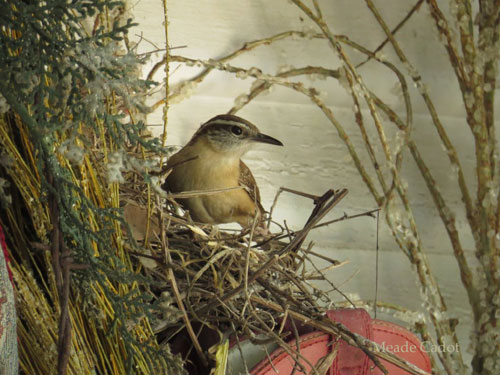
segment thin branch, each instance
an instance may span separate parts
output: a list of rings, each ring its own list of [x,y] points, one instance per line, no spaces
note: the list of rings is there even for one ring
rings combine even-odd
[[[280,40],[296,37],[305,38],[322,38],[322,34],[311,35],[305,32],[299,31],[288,31],[279,33],[270,37],[245,43],[242,47],[223,57],[213,61],[215,62],[223,64],[237,57],[258,47],[268,45]],[[172,101],[183,95],[185,90],[199,84],[215,67],[204,64],[205,68],[203,71],[191,79],[183,82],[170,90],[168,100]],[[152,79],[152,75],[164,64],[166,63],[166,58],[156,64],[153,69],[148,75],[148,79]],[[161,99],[152,106],[154,110],[164,103],[165,99]],[[198,64],[197,60],[193,60],[189,63],[195,67]],[[180,62],[172,57],[171,62]]]
[[[396,35],[397,33],[415,13],[419,10],[421,5],[424,1],[425,0],[418,0],[403,19],[397,24],[395,28],[391,31],[392,35]],[[389,38],[386,38],[373,52],[374,56],[375,55],[384,48],[385,45],[389,42]],[[369,56],[364,61],[356,65],[357,69],[372,59],[372,58],[373,57]]]

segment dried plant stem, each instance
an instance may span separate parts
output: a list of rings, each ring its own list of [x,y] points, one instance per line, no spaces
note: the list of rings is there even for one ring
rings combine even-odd
[[[497,226],[497,209],[493,205],[486,203],[491,190],[494,173],[494,163],[492,150],[496,150],[495,137],[491,138],[494,127],[489,127],[485,116],[493,117],[492,107],[485,101],[484,86],[484,73],[478,72],[477,52],[472,34],[472,18],[470,4],[463,2],[458,2],[457,18],[460,31],[463,56],[459,56],[454,47],[450,37],[449,27],[443,15],[435,1],[428,1],[431,12],[439,31],[445,38],[445,45],[452,65],[458,78],[464,101],[468,122],[475,140],[477,181],[477,203],[474,209],[463,176],[462,170],[455,151],[442,127],[431,101],[422,85],[420,76],[413,74],[414,81],[422,88],[421,92],[432,116],[440,137],[448,152],[452,165],[458,169],[458,177],[470,227],[473,231],[480,262],[484,270],[486,280],[489,285],[497,285],[497,255],[495,239],[490,233],[495,233]],[[447,229],[461,270],[462,281],[467,291],[476,322],[483,313],[478,304],[478,294],[473,285],[471,277],[466,260],[459,248],[458,232]],[[382,18],[371,1],[366,0],[369,7],[386,33],[390,34]],[[396,41],[392,37],[391,42],[402,61],[407,61]],[[455,221],[447,214],[444,218],[442,222],[449,223]],[[486,296],[489,301],[491,297],[492,288],[487,288]],[[492,40],[485,44],[492,45]],[[493,5],[487,9],[494,9]],[[437,202],[438,207],[443,205]],[[488,66],[489,60],[484,66]]]
[[[290,356],[295,361],[294,365],[294,369],[292,375],[299,368],[302,373],[308,373],[303,363],[307,364],[311,369],[311,374],[320,375],[316,367],[310,362],[308,358],[304,357],[300,352],[300,345],[298,336],[297,334],[296,346],[295,348],[288,344],[277,334],[271,329],[267,333],[277,342],[279,343],[280,347],[284,349]],[[258,314],[254,313],[253,315],[261,324],[265,324]]]
[[[418,167],[425,182],[430,192],[435,205],[438,210],[440,217],[444,224],[450,238],[453,250],[459,266],[462,281],[466,289],[475,316],[478,316],[478,308],[479,304],[477,291],[473,283],[472,273],[465,257],[465,254],[461,244],[454,216],[449,214],[451,211],[438,187],[434,177],[422,157],[414,140],[408,139],[407,145],[415,162]],[[387,106],[379,99],[375,97],[377,106],[386,113],[386,114],[396,125],[399,129],[404,129],[405,125],[396,113]]]
[[[369,8],[373,13],[389,39],[400,60],[409,67],[411,77],[415,83],[420,89],[421,94],[432,118],[437,131],[450,159],[450,163],[457,168],[458,180],[464,203],[465,203],[467,215],[469,222],[473,224],[473,207],[472,202],[465,180],[462,167],[457,154],[456,150],[452,144],[440,120],[434,105],[427,92],[421,77],[406,57],[404,53],[383,19],[375,7],[371,0],[365,0]]]
[[[299,31],[288,31],[279,33],[270,37],[245,43],[242,47],[227,55],[217,60],[212,61],[223,64],[233,59],[258,47],[271,44],[284,39],[295,37],[310,37],[307,33]],[[183,95],[183,91],[189,86],[197,85],[215,68],[210,66],[205,65],[205,69],[193,78],[181,83],[177,86],[172,88],[168,94],[168,99],[172,101]],[[148,79],[152,79],[156,71],[167,62],[167,55],[163,60],[157,63],[148,75]],[[154,104],[151,108],[155,109],[164,103],[165,99],[162,99]],[[188,64],[198,65],[197,60],[193,60]],[[321,38],[320,34],[311,36],[317,38]],[[170,61],[178,61],[174,59],[170,59]]]
[[[169,82],[170,68],[170,52],[168,32],[168,13],[167,0],[163,0],[164,23],[165,45],[165,58],[164,56],[165,65],[164,69],[165,73],[165,98],[169,98],[168,97],[170,90]],[[169,106],[169,100],[165,100],[162,104],[164,104],[163,113],[163,130],[161,139],[163,148],[165,146],[167,137],[168,114]],[[159,165],[162,166],[163,164],[163,155],[161,155]]]
[[[391,32],[392,35],[396,35],[396,34],[405,24],[413,15],[415,12],[419,10],[422,4],[425,0],[418,0],[415,4],[407,14],[396,26]],[[375,55],[384,48],[385,45],[389,42],[389,38],[386,38],[373,52],[374,56]],[[356,66],[356,68],[358,68],[365,64],[367,62],[373,57],[369,56],[366,60]]]
[[[492,206],[483,208],[483,202],[489,191],[494,172],[493,150],[496,150],[495,137],[491,138],[494,127],[487,124],[492,121],[486,121],[486,115],[491,119],[494,113],[491,104],[492,93],[488,94],[489,99],[485,99],[484,84],[483,78],[487,75],[478,73],[476,58],[477,52],[467,25],[459,21],[461,38],[464,54],[463,58],[451,48],[452,43],[447,37],[445,47],[446,47],[460,85],[467,115],[467,121],[475,140],[477,177],[478,188],[477,193],[477,212],[468,209],[469,223],[473,231],[481,235],[475,238],[477,247],[483,255],[487,255],[491,265],[495,262],[496,258],[491,249],[495,248],[495,244],[490,242],[487,233],[490,229],[496,229],[496,213]],[[445,36],[449,34],[449,27],[439,7],[435,1],[428,1],[431,12],[440,33]],[[467,8],[462,6],[457,17],[464,17],[472,22],[471,16]],[[494,273],[489,266],[485,269],[487,278],[491,281],[495,280]],[[491,60],[486,60],[484,67],[489,72]],[[457,71],[457,67],[461,67],[461,71]],[[491,82],[491,73],[488,78]],[[491,9],[498,8],[492,6]]]
[[[315,22],[327,39],[331,48],[337,53],[354,78],[355,82],[359,87],[368,106],[376,127],[385,156],[388,162],[392,162],[392,156],[389,149],[384,131],[378,115],[374,101],[360,76],[341,46],[338,39],[330,30],[326,23],[321,16],[316,16],[301,0],[292,0],[311,20]],[[397,178],[397,170],[391,167],[391,172],[395,174],[393,178]],[[356,93],[354,89],[352,93]]]
[[[184,322],[190,338],[199,357],[202,362],[205,366],[208,366],[208,361],[202,348],[198,340],[197,336],[192,327],[190,319],[184,306],[183,300],[181,296],[179,291],[174,273],[172,268],[168,268],[166,271],[177,303],[179,309],[181,310]],[[171,263],[171,259],[170,252],[166,246],[164,251],[165,255],[165,259],[167,263]]]
[[[57,344],[58,348],[58,358],[57,369],[58,375],[66,375],[71,345],[71,326],[68,313],[69,293],[70,287],[69,262],[61,262],[61,256],[66,249],[60,229],[59,204],[57,193],[57,189],[54,185],[54,176],[49,165],[46,178],[50,188],[52,189],[49,211],[52,227],[51,259],[56,280],[57,294],[59,298],[59,306],[60,310],[58,340]],[[34,131],[39,126],[36,122],[30,115],[28,109],[21,104],[16,99],[6,88],[1,82],[0,85],[0,93],[8,100],[10,104],[22,118],[25,123]]]
[[[483,271],[473,280],[477,286],[476,297],[478,304],[473,310],[474,314],[477,348],[472,364],[474,373],[494,373],[495,369],[487,362],[498,363],[498,354],[495,359],[486,348],[493,339],[490,333],[492,327],[498,326],[498,318],[496,313],[500,307],[497,297],[499,291],[498,280],[498,265],[499,247],[498,240],[500,213],[500,200],[497,196],[498,192],[498,147],[495,135],[493,102],[495,94],[492,84],[498,77],[498,42],[500,38],[499,20],[500,16],[500,3],[479,0],[479,11],[474,16],[470,3],[463,1],[454,2],[456,20],[460,35],[462,56],[453,47],[453,40],[449,37],[451,29],[435,0],[427,0],[432,16],[440,34],[444,37],[444,44],[459,84],[465,109],[467,114],[466,118],[474,140],[476,163],[477,190],[474,210],[467,217],[474,236],[476,248],[476,256]],[[479,35],[473,35],[476,29]]]
[[[277,74],[276,77],[282,78],[286,78],[298,76],[303,75],[319,75],[325,77],[330,77],[338,79],[340,76],[339,70],[326,69],[322,67],[311,66],[307,66],[307,67],[291,69]],[[228,114],[233,114],[240,110],[244,106],[250,103],[254,98],[268,90],[273,86],[273,83],[266,80],[259,80],[255,82],[261,84],[254,84],[249,94],[245,95],[243,99],[239,105],[234,105],[228,112]]]
[[[63,256],[68,257],[69,255],[66,249],[60,228],[59,205],[57,196],[52,192],[49,205],[49,209],[53,228],[51,242],[51,257],[59,299],[59,305],[60,311],[59,320],[58,345],[58,358],[57,371],[58,375],[66,375],[71,346],[71,326],[69,313],[70,272],[68,259],[63,259]],[[47,177],[48,182],[55,191],[54,180],[53,176],[49,174]]]

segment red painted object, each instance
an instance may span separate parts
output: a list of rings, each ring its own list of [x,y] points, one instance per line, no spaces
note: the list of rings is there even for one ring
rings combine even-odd
[[[407,330],[395,324],[380,320],[372,319],[364,309],[340,309],[327,312],[328,317],[337,322],[341,323],[353,332],[361,335],[383,346],[388,350],[392,349],[395,354],[427,372],[431,372],[430,360],[422,344],[417,337]],[[336,357],[329,371],[329,375],[379,375],[383,372],[373,364],[366,354],[359,349],[340,340]],[[309,332],[301,336],[299,341],[300,352],[304,359],[298,359],[308,374],[311,369],[311,364],[315,365],[319,360],[327,355],[335,346],[330,335],[320,332]],[[295,358],[293,358],[280,347],[268,357],[264,359],[251,370],[251,375],[288,375],[293,373],[297,375],[305,373],[295,364]],[[405,375],[409,373],[383,360],[382,363],[391,375]],[[296,349],[296,340],[294,339],[287,344]]]
[[[13,277],[12,272],[10,268],[10,261],[4,234],[2,226],[0,224],[0,246],[3,252],[10,281],[13,282]]]

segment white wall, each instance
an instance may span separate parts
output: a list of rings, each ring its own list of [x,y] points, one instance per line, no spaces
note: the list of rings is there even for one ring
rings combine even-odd
[[[245,157],[261,188],[264,206],[269,208],[278,187],[283,186],[315,194],[321,194],[330,188],[348,188],[351,192],[330,217],[359,213],[377,207],[359,176],[335,130],[320,111],[304,97],[288,89],[278,87],[266,96],[262,96],[238,113],[254,123],[264,132],[281,140],[286,147],[262,146]],[[282,31],[310,29],[312,25],[289,1],[249,0],[168,0],[170,47],[187,46],[172,53],[200,59],[219,58],[242,46],[244,42],[262,38]],[[457,83],[424,4],[422,8],[397,36],[406,52],[421,74],[451,138],[459,152],[471,189],[474,185],[473,152],[470,133],[465,121]],[[416,217],[432,266],[452,314],[460,319],[460,337],[468,338],[470,319],[466,295],[462,289],[455,260],[442,225],[424,184],[410,156],[406,154],[404,174],[409,186]],[[362,298],[371,299],[374,293],[375,221],[369,218],[361,218],[316,231],[310,238],[316,242],[316,248],[339,260],[350,260],[349,264],[331,272],[331,279],[345,292],[359,294]],[[171,106],[169,113],[168,144],[184,144],[199,125],[214,115],[227,112],[238,95],[247,92],[253,80],[241,80],[227,73],[214,72],[198,88],[190,98]],[[411,91],[414,109],[414,136],[426,161],[432,169],[448,201],[457,211],[458,224],[468,253],[472,256],[472,240],[466,225],[455,179],[418,92],[412,86]],[[275,73],[281,65],[319,65],[333,69],[338,68],[337,60],[324,41],[288,39],[253,51],[232,61],[232,65],[246,67],[257,66],[264,72]],[[423,309],[417,284],[408,262],[393,240],[381,218],[379,299],[414,309]],[[345,34],[372,50],[385,38],[362,0],[320,0],[325,18],[336,34]],[[163,10],[159,0],[140,0],[134,6],[135,21],[140,24],[135,30],[160,47],[164,48]],[[344,89],[334,80],[319,83],[304,79],[305,84],[314,84],[327,92],[327,103],[348,130],[355,144],[361,147],[361,140],[353,119],[352,104]],[[361,69],[367,84],[398,111],[404,111],[403,101],[394,91],[395,77],[371,62]],[[281,220],[286,219],[291,228],[300,228],[309,215],[312,205],[307,199],[283,194],[274,218]],[[414,2],[409,0],[389,1],[378,0],[377,5],[392,28],[407,14]],[[197,70],[171,64],[171,84],[194,74]],[[161,125],[161,110],[147,118],[151,125]],[[397,62],[389,45],[382,52],[392,61]],[[363,61],[359,54],[347,49],[353,62]],[[155,49],[143,40],[140,47],[143,52]],[[152,57],[151,65],[162,57],[160,53]],[[386,130],[390,137],[395,136],[389,123]],[[162,80],[161,72],[154,78]]]

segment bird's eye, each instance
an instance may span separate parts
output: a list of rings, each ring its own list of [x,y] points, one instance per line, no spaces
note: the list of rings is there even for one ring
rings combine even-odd
[[[238,135],[238,136],[242,134],[242,132],[243,132],[241,128],[237,126],[232,126],[231,130],[233,134]]]

